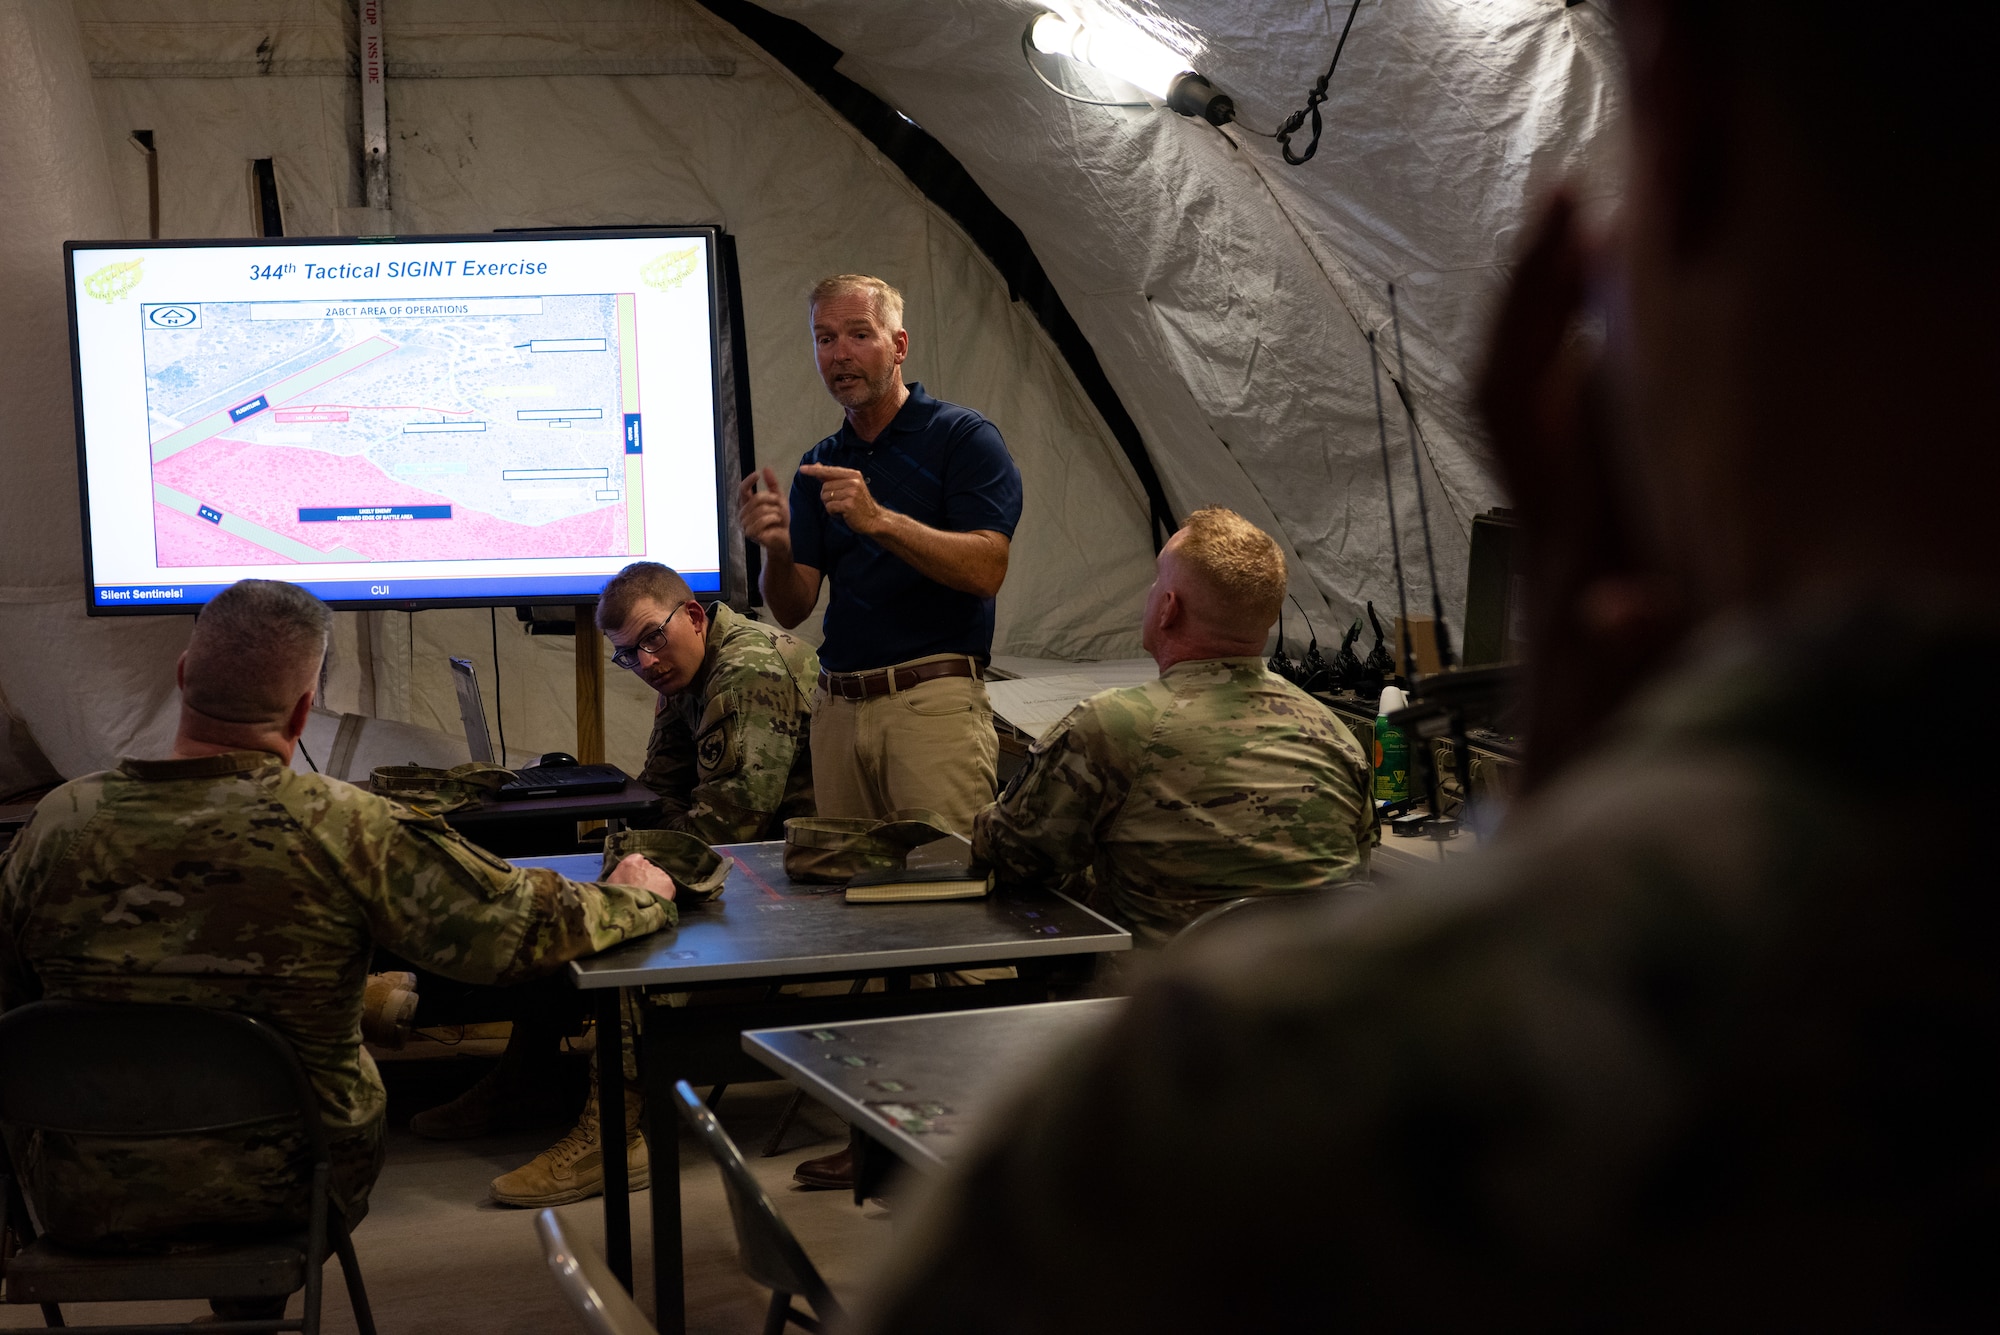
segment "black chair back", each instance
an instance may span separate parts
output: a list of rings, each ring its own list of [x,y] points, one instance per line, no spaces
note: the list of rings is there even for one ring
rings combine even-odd
[[[302,1238],[280,1235],[243,1245],[182,1249],[156,1255],[113,1256],[69,1252],[36,1237],[34,1218],[25,1213],[4,1149],[0,1149],[0,1176],[7,1178],[0,1215],[26,1245],[12,1260],[6,1295],[9,1302],[40,1301],[51,1326],[63,1325],[60,1303],[195,1297],[281,1297],[303,1284],[306,1306],[302,1318],[260,1318],[232,1323],[239,1331],[320,1330],[323,1263],[331,1246],[341,1262],[357,1326],[363,1335],[376,1335],[371,1312],[347,1228],[327,1201],[332,1159],[317,1093],[291,1045],[278,1031],[247,1015],[190,1005],[113,1004],[44,1000],[0,1014],[0,1126],[79,1138],[200,1136],[281,1121],[303,1132],[310,1162],[301,1166],[306,1212]],[[183,1322],[82,1328],[120,1335],[185,1330]]]
[[[163,1136],[211,1133],[288,1117],[302,1122],[316,1163],[329,1160],[324,1128],[309,1079],[284,1036],[249,1016],[196,1006],[106,1004],[41,1000],[0,1016],[0,1124],[83,1136]]]
[[[741,1264],[750,1278],[780,1294],[795,1294],[806,1298],[822,1322],[837,1317],[840,1310],[818,1271],[751,1172],[732,1140],[687,1081],[676,1081],[675,1092],[682,1118],[720,1170],[737,1237]]]
[[[1309,905],[1322,905],[1336,901],[1361,902],[1377,897],[1380,892],[1371,882],[1353,881],[1317,886],[1281,893],[1243,897],[1225,902],[1203,913],[1180,931],[1168,945],[1168,949],[1178,951],[1207,938],[1226,925],[1239,926],[1253,918],[1296,910]]]

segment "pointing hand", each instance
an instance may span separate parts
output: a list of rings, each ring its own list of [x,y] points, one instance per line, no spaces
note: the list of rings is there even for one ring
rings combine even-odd
[[[822,481],[821,500],[828,513],[843,519],[856,534],[871,535],[885,527],[890,513],[874,499],[863,475],[858,470],[822,465],[801,465],[799,473]]]

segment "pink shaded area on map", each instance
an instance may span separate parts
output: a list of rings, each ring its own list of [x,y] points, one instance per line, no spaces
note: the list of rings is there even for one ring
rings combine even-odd
[[[325,552],[342,546],[370,560],[396,561],[623,555],[628,549],[624,505],[615,504],[536,527],[465,510],[447,498],[391,477],[365,458],[262,445],[215,437],[153,466],[154,480],[205,503]],[[232,538],[208,523],[173,512],[184,525],[160,526],[158,550],[162,568],[216,563],[206,534],[190,533],[185,524],[207,530],[229,543],[231,552],[247,547],[260,555],[229,560],[284,560],[277,553]],[[299,523],[301,507],[454,505],[453,519],[325,523]]]
[[[161,566],[226,565],[289,563],[289,558],[230,534],[215,525],[155,502],[156,556]]]

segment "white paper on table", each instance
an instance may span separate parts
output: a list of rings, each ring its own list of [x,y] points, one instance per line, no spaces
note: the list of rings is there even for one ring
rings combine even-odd
[[[1069,670],[987,683],[987,692],[997,715],[1023,733],[1037,740],[1079,703],[1105,689],[1138,684],[1158,677],[1157,665],[1148,660],[1124,660],[1066,665]]]

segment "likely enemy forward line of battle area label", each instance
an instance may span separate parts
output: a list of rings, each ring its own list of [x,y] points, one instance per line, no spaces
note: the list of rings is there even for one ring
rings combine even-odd
[[[451,519],[452,505],[416,505],[396,507],[334,507],[300,508],[298,514],[300,523],[354,522]]]

